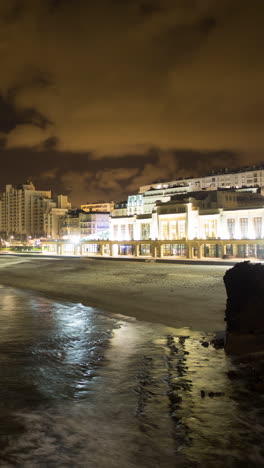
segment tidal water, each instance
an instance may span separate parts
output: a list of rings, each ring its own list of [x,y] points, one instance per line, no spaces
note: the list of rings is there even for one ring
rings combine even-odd
[[[56,302],[34,294],[0,286],[0,467],[89,467],[93,468],[138,467],[241,467],[264,466],[264,401],[261,395],[249,389],[247,383],[240,379],[230,379],[229,371],[236,370],[237,365],[224,355],[223,351],[201,345],[201,341],[212,337],[185,329],[173,329],[160,325],[134,321],[124,316],[109,316],[79,304]]]

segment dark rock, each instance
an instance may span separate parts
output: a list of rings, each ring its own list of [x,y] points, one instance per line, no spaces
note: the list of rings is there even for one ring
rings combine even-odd
[[[236,372],[232,370],[231,370],[227,372],[227,376],[231,379],[235,379],[239,377],[238,376],[237,372]]]
[[[222,392],[217,392],[209,391],[211,392],[207,392],[209,393],[207,394],[210,398],[223,396],[226,393]],[[204,398],[205,398],[206,394],[207,393],[203,390],[201,390],[201,397]]]
[[[224,347],[224,338],[218,338],[220,339],[214,338],[211,342],[212,346],[216,349],[223,349]]]
[[[189,338],[189,336],[180,336],[179,339],[179,343],[183,345],[185,342],[185,340]]]
[[[264,393],[264,382],[258,382],[256,383],[252,386],[252,388],[253,390],[259,393]]]
[[[209,347],[209,342],[205,341],[200,344],[204,347]]]
[[[225,319],[227,324],[226,331],[225,349],[228,353],[237,354],[244,354],[264,351],[264,266],[261,264],[252,264],[249,262],[242,262],[237,264],[226,272],[224,276],[224,281],[227,294],[227,299]]]
[[[174,344],[170,346],[171,352],[174,353],[178,353],[178,349]]]
[[[170,391],[171,392],[167,392],[169,393],[167,394],[169,398],[171,403],[174,405],[178,404],[182,402],[182,398],[178,395],[177,396],[174,392]]]
[[[213,397],[219,397],[224,395],[224,392],[214,392],[212,391],[208,393],[208,396],[212,398]]]

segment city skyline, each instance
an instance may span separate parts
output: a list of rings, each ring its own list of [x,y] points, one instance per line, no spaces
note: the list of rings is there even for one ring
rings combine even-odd
[[[76,207],[87,200],[120,200],[137,191],[139,186],[161,179],[171,180],[184,176],[198,176],[213,169],[257,163],[263,159],[263,64],[261,58],[264,35],[262,24],[264,5],[256,0],[251,2],[231,0],[217,1],[194,0],[178,1],[102,1],[97,6],[80,0],[70,1],[14,0],[0,6],[1,34],[0,38],[2,70],[0,81],[0,151],[2,166],[0,184],[15,184],[31,178],[38,187],[68,194]]]

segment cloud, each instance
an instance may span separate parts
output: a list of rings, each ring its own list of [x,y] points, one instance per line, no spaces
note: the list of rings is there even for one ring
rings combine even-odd
[[[51,127],[50,136],[56,138],[57,151],[91,152],[99,158],[115,154],[127,154],[132,145],[157,146],[166,150],[177,148],[200,150],[213,150],[226,148],[254,151],[263,149],[263,119],[264,97],[262,87],[264,71],[262,56],[264,33],[262,22],[264,7],[263,2],[240,0],[195,0],[131,1],[103,0],[99,3],[76,0],[44,2],[40,0],[11,1],[0,7],[0,51],[1,67],[0,86],[3,96],[7,96],[8,90],[15,90],[12,109],[5,107],[6,115],[12,115],[11,121],[7,118],[4,131],[8,133],[21,125],[30,124],[43,128],[43,137],[39,134],[39,146],[45,140],[47,127]],[[36,131],[35,136],[28,139],[28,148],[36,143]],[[5,105],[2,99],[0,110]],[[22,117],[16,120],[17,113]]]
[[[7,148],[24,147],[29,147],[27,146],[34,147],[36,150],[40,144],[40,143],[44,144],[51,138],[50,135],[49,130],[44,130],[35,126],[31,125],[19,125],[13,130],[9,133],[8,138],[6,144]]]
[[[194,153],[190,151],[185,151],[165,152],[158,148],[153,148],[149,153],[141,157],[146,162],[139,168],[136,162],[134,166],[128,167],[124,167],[97,169],[91,169],[91,171],[66,171],[60,176],[60,171],[56,170],[56,180],[60,178],[62,191],[66,191],[70,196],[75,207],[89,201],[110,200],[118,201],[122,199],[126,199],[129,194],[134,194],[138,192],[140,186],[152,183],[159,180],[166,181],[175,179],[181,177],[191,177],[193,173],[202,175],[206,171],[210,172],[211,164],[213,159],[215,169],[222,167],[222,163],[227,167],[234,167],[238,161],[238,155],[229,151],[201,153]],[[122,159],[119,160],[121,165]],[[133,164],[133,160],[129,161]]]
[[[139,186],[161,179],[174,179],[181,176],[198,175],[217,167],[232,167],[262,159],[263,150],[264,96],[263,90],[264,72],[263,54],[264,32],[262,23],[264,3],[257,0],[158,0],[102,0],[98,3],[79,0],[10,0],[0,3],[0,154],[5,163],[5,173],[0,174],[0,183],[19,183],[21,178],[32,176],[41,187],[49,183],[53,190],[70,192],[74,205],[90,200],[111,199],[117,201],[138,190]]]
[[[138,172],[138,168],[120,168],[114,169],[108,168],[110,169],[99,170],[94,173],[88,172],[81,173],[76,171],[69,171],[62,175],[61,180],[64,188],[70,195],[76,206],[80,205],[88,201],[109,200],[119,200],[122,195],[126,196],[126,190],[124,186],[125,183],[129,183]]]
[[[45,180],[45,179],[48,180],[55,180],[57,178],[58,174],[58,168],[53,168],[55,169],[51,169],[46,171],[41,174],[41,178]]]

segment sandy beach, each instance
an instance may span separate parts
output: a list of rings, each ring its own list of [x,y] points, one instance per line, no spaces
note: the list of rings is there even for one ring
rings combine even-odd
[[[229,267],[221,265],[198,265],[143,263],[125,261],[101,260],[86,258],[37,258],[2,256],[0,260],[0,284],[19,288],[32,290],[60,300],[81,303],[107,313],[120,314],[149,322],[155,322],[178,328],[186,327],[207,332],[222,330],[225,328],[224,315],[226,296],[223,281],[223,275]]]

